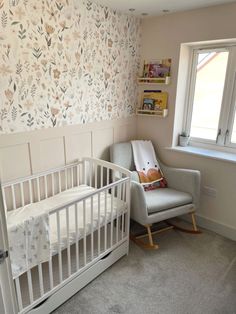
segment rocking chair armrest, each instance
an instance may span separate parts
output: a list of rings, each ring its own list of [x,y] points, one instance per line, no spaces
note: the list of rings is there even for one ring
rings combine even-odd
[[[144,190],[142,186],[139,182],[133,181],[131,181],[131,218],[138,222],[142,224],[145,224],[148,216],[147,213],[147,207],[145,197]]]
[[[196,210],[199,204],[200,192],[200,171],[196,170],[187,169],[175,168],[164,166],[162,164],[162,169],[165,177],[167,181],[169,187],[178,190],[189,193],[191,194],[193,198],[193,202]]]

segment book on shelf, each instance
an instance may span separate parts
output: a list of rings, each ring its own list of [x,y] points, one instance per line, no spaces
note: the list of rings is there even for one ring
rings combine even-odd
[[[140,109],[144,110],[155,111],[162,111],[167,108],[168,93],[166,92],[159,92],[147,91],[143,93],[142,103],[142,107]]]
[[[163,79],[167,77],[170,77],[171,63],[171,59],[162,59],[162,60],[144,61],[143,74],[143,78],[156,78]]]

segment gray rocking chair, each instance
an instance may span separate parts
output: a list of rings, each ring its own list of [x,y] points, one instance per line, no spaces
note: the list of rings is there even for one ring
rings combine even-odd
[[[136,243],[144,247],[152,249],[157,249],[158,245],[153,242],[153,234],[166,230],[174,228],[185,232],[194,233],[200,233],[197,227],[195,219],[195,212],[198,208],[200,191],[200,172],[196,170],[173,168],[167,166],[163,164],[158,160],[163,173],[168,183],[168,187],[145,192],[142,186],[139,182],[138,174],[135,170],[131,142],[113,144],[110,148],[110,161],[132,171],[131,194],[131,219],[132,219],[147,228],[147,233],[131,237]],[[184,214],[190,214],[192,219],[193,229],[189,230],[176,226],[167,220]],[[153,224],[162,221],[167,222],[168,226],[160,230],[152,232],[151,228]],[[148,244],[141,239],[148,237]]]

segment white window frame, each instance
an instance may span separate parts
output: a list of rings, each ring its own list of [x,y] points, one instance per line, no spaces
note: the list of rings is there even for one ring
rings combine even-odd
[[[201,138],[191,137],[190,142],[190,146],[198,146],[208,148],[212,148],[217,150],[233,152],[236,153],[236,143],[230,142],[231,137],[232,133],[234,120],[236,109],[236,45],[232,43],[231,44],[227,44],[217,45],[202,45],[191,47],[190,69],[189,72],[186,97],[184,131],[190,135],[190,132],[193,108],[193,102],[195,89],[196,79],[196,74],[197,56],[199,52],[219,51],[228,51],[229,53],[228,61],[226,71],[226,75],[223,94],[219,121],[218,126],[218,133],[221,132],[216,140],[205,139]]]

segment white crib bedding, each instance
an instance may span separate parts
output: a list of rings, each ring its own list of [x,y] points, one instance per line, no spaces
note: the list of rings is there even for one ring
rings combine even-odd
[[[9,241],[10,254],[13,274],[14,279],[26,271],[42,262],[48,261],[54,254],[75,242],[76,238],[76,223],[75,204],[71,205],[66,211],[66,205],[81,197],[88,195],[92,192],[96,191],[96,189],[86,185],[80,185],[80,186],[69,189],[39,202],[24,206],[15,210],[7,212],[7,222]],[[100,208],[98,205],[98,194],[94,194],[92,203],[90,196],[85,203],[85,217],[83,215],[84,211],[83,206],[83,202],[79,202],[77,206],[77,222],[78,230],[77,235],[79,239],[97,228],[99,224],[101,226],[123,213],[127,208],[126,202],[118,200],[115,196],[112,201],[111,195],[107,192],[106,211],[105,216],[105,191],[100,194]],[[64,208],[59,211],[60,229],[60,243],[58,242],[57,217],[56,213],[49,213],[60,207]],[[111,202],[113,202],[113,212],[112,209]],[[84,228],[84,218],[85,218],[85,231]],[[97,220],[100,215],[100,222]]]

